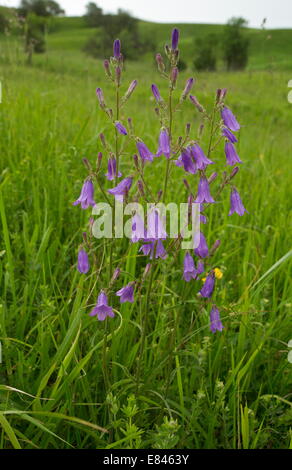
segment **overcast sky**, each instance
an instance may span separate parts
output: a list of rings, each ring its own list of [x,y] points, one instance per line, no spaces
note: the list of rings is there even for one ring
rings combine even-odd
[[[225,23],[231,16],[242,16],[248,20],[251,27],[259,27],[263,19],[267,17],[267,28],[286,27],[292,28],[292,0],[97,0],[96,2],[106,12],[116,12],[118,8],[126,9],[136,17],[150,21],[163,22],[182,23],[186,22],[193,23]],[[67,15],[74,16],[79,16],[84,14],[85,10],[85,6],[90,0],[59,0],[59,2],[65,10]],[[0,0],[0,5],[13,6],[19,6],[19,0]]]

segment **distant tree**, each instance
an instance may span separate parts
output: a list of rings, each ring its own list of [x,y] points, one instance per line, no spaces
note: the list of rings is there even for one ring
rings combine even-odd
[[[1,13],[0,14],[0,33],[2,33],[6,31],[9,25],[9,21],[5,15]]]
[[[202,71],[204,70],[209,71],[216,71],[216,49],[218,40],[217,36],[213,34],[210,34],[204,38],[200,38],[196,40],[196,48],[197,54],[194,61],[194,66],[195,70]]]
[[[94,3],[92,2],[91,2],[86,5],[86,11],[85,18],[86,24],[90,27],[98,27],[102,26],[103,20],[103,10]]]
[[[27,54],[27,62],[30,66],[32,63],[34,53],[44,53],[46,50],[45,36],[44,32],[46,27],[46,18],[38,16],[34,13],[30,13],[26,18],[24,24],[25,51]]]
[[[184,60],[180,58],[178,64],[178,68],[180,72],[181,72],[185,71],[188,67],[188,65]]]
[[[226,25],[225,30],[223,36],[223,43],[224,59],[228,70],[235,70],[244,69],[247,64],[248,60],[249,39],[244,35],[244,30],[247,26],[247,22],[244,18],[238,17],[240,18],[231,18]]]
[[[128,12],[120,9],[116,15],[108,14],[102,16],[102,26],[98,28],[94,36],[89,39],[84,48],[85,52],[95,57],[105,58],[112,55],[112,42],[118,37],[122,41],[124,54],[127,59],[133,60],[137,59],[140,55],[155,49],[155,45],[154,38],[142,38],[139,31],[137,19],[132,17]]]
[[[31,12],[38,16],[44,17],[48,17],[57,16],[65,14],[65,12],[56,1],[52,0],[21,0],[21,3],[18,9],[19,15],[23,17],[27,17]]]

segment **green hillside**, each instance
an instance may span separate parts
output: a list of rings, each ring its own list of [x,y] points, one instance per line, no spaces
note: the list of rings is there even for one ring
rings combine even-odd
[[[292,29],[280,30],[269,30],[253,29],[249,28],[246,32],[250,39],[250,53],[248,69],[252,70],[279,69],[285,70],[292,69]],[[219,42],[225,25],[203,24],[163,24],[140,21],[139,25],[142,37],[154,37],[156,41],[158,51],[164,46],[165,37],[169,37],[169,31],[176,25],[181,31],[181,49],[183,57],[187,62],[189,67],[192,67],[193,57],[195,53],[195,40],[198,38],[204,38],[210,33],[218,35]],[[69,57],[73,53],[79,55],[88,39],[94,34],[94,28],[88,28],[85,23],[83,17],[63,17],[54,19],[51,25],[47,39],[48,47],[48,51],[52,53],[57,51],[70,52]],[[3,7],[0,7],[4,14],[11,14],[11,10]],[[220,62],[220,47],[218,47],[219,64]]]

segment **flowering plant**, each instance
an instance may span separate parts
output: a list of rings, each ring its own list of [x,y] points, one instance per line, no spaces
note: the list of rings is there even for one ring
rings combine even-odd
[[[195,83],[193,78],[188,79],[178,101],[173,98],[179,75],[179,30],[173,29],[171,46],[166,46],[165,51],[168,62],[167,67],[161,54],[155,55],[159,72],[169,85],[168,96],[165,100],[157,85],[152,83],[151,89],[156,105],[155,109],[160,125],[158,132],[157,149],[150,149],[149,144],[135,134],[133,121],[130,117],[125,123],[121,111],[134,92],[138,84],[136,79],[131,83],[125,94],[121,94],[122,78],[124,74],[124,61],[119,40],[114,41],[113,58],[104,61],[105,74],[115,89],[115,108],[109,107],[101,87],[96,90],[99,105],[112,124],[113,136],[110,141],[101,133],[100,138],[105,151],[98,155],[96,170],[86,158],[84,162],[89,172],[78,199],[74,204],[85,210],[95,205],[96,197],[108,204],[113,212],[113,218],[110,222],[112,237],[117,231],[117,203],[122,204],[128,203],[145,205],[151,202],[151,208],[147,214],[147,224],[135,209],[130,218],[130,239],[126,244],[117,239],[105,240],[103,247],[99,247],[100,255],[96,251],[93,244],[95,220],[90,218],[89,233],[83,235],[84,240],[78,255],[78,269],[81,274],[88,275],[92,258],[101,289],[98,294],[97,303],[89,314],[105,324],[103,362],[105,369],[107,362],[107,348],[110,325],[121,312],[116,303],[132,305],[132,315],[139,311],[141,335],[138,342],[135,370],[137,392],[139,387],[147,334],[155,313],[155,306],[159,299],[153,299],[154,285],[162,281],[167,289],[167,275],[173,265],[181,270],[180,278],[191,285],[191,289],[184,289],[179,305],[183,308],[189,297],[196,297],[203,309],[208,309],[210,317],[209,328],[212,333],[224,330],[218,307],[212,300],[217,282],[224,275],[219,268],[213,265],[213,257],[220,244],[220,240],[214,240],[210,249],[203,229],[199,230],[193,240],[193,246],[183,254],[181,262],[182,232],[171,238],[166,227],[166,220],[157,206],[167,203],[171,186],[181,184],[181,194],[186,194],[189,222],[194,205],[198,210],[199,222],[204,225],[208,224],[208,209],[219,202],[220,195],[225,188],[230,188],[230,215],[236,213],[241,216],[246,212],[238,192],[233,183],[242,162],[236,151],[237,136],[233,134],[241,129],[232,111],[225,104],[227,89],[217,89],[213,108],[209,114],[195,95],[190,94]],[[186,123],[184,136],[175,137],[175,120],[177,113],[187,101],[201,117],[198,136],[194,137],[190,123]],[[159,194],[153,194],[151,181],[156,163],[164,158],[164,174]],[[137,152],[130,161],[124,162],[124,149],[127,141],[134,143]],[[128,273],[124,261],[129,253],[140,260],[132,273]],[[176,332],[180,318],[175,314],[170,344],[175,348]],[[220,162],[213,155],[223,142],[226,162]],[[180,181],[172,176],[177,166],[183,173]],[[202,136],[209,131],[208,146],[203,149]],[[106,267],[103,271],[99,268],[101,257]],[[216,189],[220,168],[222,172],[221,180]],[[105,153],[108,162],[103,165]],[[217,169],[208,174],[213,167]]]

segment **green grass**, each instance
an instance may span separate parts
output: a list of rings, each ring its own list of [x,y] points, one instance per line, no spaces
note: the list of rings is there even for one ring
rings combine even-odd
[[[0,245],[0,337],[3,361],[0,367],[0,448],[231,448],[287,448],[292,446],[291,423],[291,364],[287,363],[288,342],[292,337],[291,310],[291,232],[289,228],[291,213],[291,104],[287,102],[289,70],[251,70],[230,74],[224,72],[198,75],[195,92],[201,102],[210,109],[216,88],[226,86],[228,90],[227,104],[233,109],[242,125],[238,149],[243,162],[236,184],[250,214],[243,217],[228,217],[228,195],[223,195],[220,206],[213,209],[205,231],[210,244],[218,237],[222,243],[213,261],[225,274],[215,290],[225,328],[221,334],[212,335],[209,331],[207,310],[198,311],[197,284],[188,285],[187,302],[181,303],[181,260],[170,269],[161,267],[163,275],[153,288],[149,313],[149,323],[139,399],[135,398],[135,373],[141,337],[141,319],[137,304],[124,306],[110,325],[106,351],[104,345],[103,326],[87,315],[104,281],[101,276],[93,275],[84,278],[76,272],[76,256],[82,232],[87,227],[87,216],[72,205],[86,176],[81,160],[86,156],[94,166],[101,145],[97,135],[103,131],[110,142],[114,133],[96,104],[95,87],[103,86],[107,102],[114,102],[113,92],[105,80],[100,62],[84,57],[77,47],[87,34],[70,19],[72,27],[52,33],[48,55],[36,57],[32,68],[24,66],[22,53],[10,39],[5,47],[5,60],[0,73],[3,89],[3,100],[0,106],[0,214],[2,230]],[[128,63],[123,90],[136,77],[140,84],[121,118],[133,117],[136,134],[144,138],[151,149],[156,148],[159,125],[155,118],[149,85],[155,81],[166,95],[167,87],[147,63]],[[146,262],[132,250],[124,260],[125,280],[138,275]],[[200,119],[188,103],[178,117],[174,135],[182,133],[184,123],[191,122],[195,133]],[[152,185],[156,192],[162,187],[163,158],[152,166]],[[110,383],[106,397],[102,367],[105,351]],[[128,147],[121,170],[127,174],[134,148]],[[179,184],[171,189],[171,198],[180,202],[183,195]],[[105,271],[108,257],[103,258],[103,248],[96,243],[96,252]],[[275,63],[288,60],[284,50],[278,53],[274,45]],[[176,96],[183,87],[189,71],[181,75]],[[258,52],[259,69],[270,68]],[[218,161],[225,158],[221,147],[213,156]],[[169,27],[164,25],[160,40],[169,36]],[[178,182],[183,178],[181,169],[174,169]],[[185,25],[183,33],[192,30],[193,26]],[[173,339],[174,321],[179,326]],[[70,38],[71,32],[78,30],[80,34]],[[194,188],[198,183],[189,178]]]

